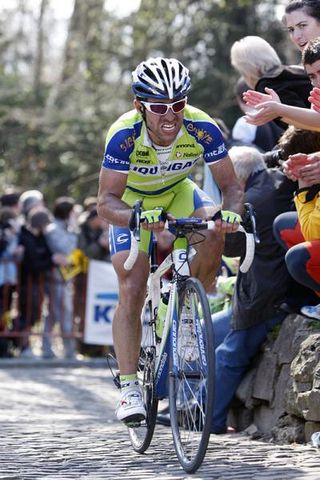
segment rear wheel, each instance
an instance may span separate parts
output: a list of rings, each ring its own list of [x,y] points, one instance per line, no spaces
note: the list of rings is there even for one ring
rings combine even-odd
[[[138,374],[139,382],[143,390],[144,401],[147,414],[146,420],[134,426],[128,427],[130,439],[133,449],[139,453],[145,452],[150,445],[153,435],[156,421],[158,405],[158,401],[155,396],[154,380],[155,362],[155,357],[156,353],[154,341],[154,330],[151,321],[150,305],[149,304],[144,307],[142,314],[142,336],[140,354],[138,369]]]
[[[178,320],[173,322],[173,337],[177,339],[173,344],[170,361],[169,396],[171,425],[176,453],[181,464],[186,472],[193,473],[200,467],[206,452],[210,436],[211,418],[213,406],[214,366],[214,351],[213,330],[210,311],[206,294],[200,281],[194,278],[189,278],[183,284],[179,296]]]

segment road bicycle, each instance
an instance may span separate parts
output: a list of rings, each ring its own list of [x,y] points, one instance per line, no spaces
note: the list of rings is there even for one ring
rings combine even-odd
[[[150,445],[155,429],[159,399],[169,398],[170,419],[174,445],[179,462],[187,473],[194,473],[202,463],[209,443],[214,392],[214,344],[212,320],[207,296],[201,282],[190,275],[189,265],[196,252],[193,245],[205,240],[202,230],[214,229],[215,221],[204,221],[200,218],[189,217],[166,221],[166,226],[175,236],[172,252],[158,266],[157,257],[157,242],[153,237],[150,259],[150,274],[148,279],[147,292],[141,315],[142,334],[138,373],[139,382],[142,386],[147,415],[145,421],[128,426],[130,440],[134,450],[143,454]],[[141,203],[139,200],[134,207],[134,223],[131,236],[131,249],[124,266],[128,271],[133,267],[139,251]],[[240,267],[241,271],[248,271],[253,258],[255,241],[254,233],[247,232],[241,224],[239,230],[246,234],[246,255]],[[160,319],[160,303],[167,305],[165,318]],[[170,269],[171,275],[170,281],[164,280],[164,276]],[[158,327],[160,321],[165,321],[160,336]],[[115,383],[119,387],[119,379],[115,375]],[[254,226],[251,209],[250,224]]]

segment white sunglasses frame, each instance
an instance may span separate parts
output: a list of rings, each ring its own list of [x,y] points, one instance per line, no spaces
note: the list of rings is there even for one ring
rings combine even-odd
[[[187,101],[188,97],[184,97],[172,103],[171,103],[151,102],[147,102],[140,100],[140,102],[147,110],[149,112],[155,115],[162,116],[167,114],[170,108],[174,114],[176,114],[181,113],[187,104]],[[151,103],[153,105],[164,105],[168,108],[167,109],[165,113],[157,113],[152,111],[150,107]],[[182,101],[186,102],[185,103],[184,107],[178,112],[174,112],[172,106]]]

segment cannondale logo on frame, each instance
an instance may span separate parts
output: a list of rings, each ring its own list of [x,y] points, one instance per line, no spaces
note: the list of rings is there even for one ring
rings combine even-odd
[[[119,234],[116,238],[116,243],[119,244],[123,244],[127,242],[129,238],[128,234],[122,233],[123,234]]]

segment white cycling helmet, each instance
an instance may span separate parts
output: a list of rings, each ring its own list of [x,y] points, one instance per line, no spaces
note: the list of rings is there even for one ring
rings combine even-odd
[[[172,58],[166,58],[158,57],[149,59],[140,63],[132,73],[133,77],[132,90],[137,97],[143,98],[170,99],[184,97],[191,88],[191,83],[189,75],[189,71],[179,60]]]

